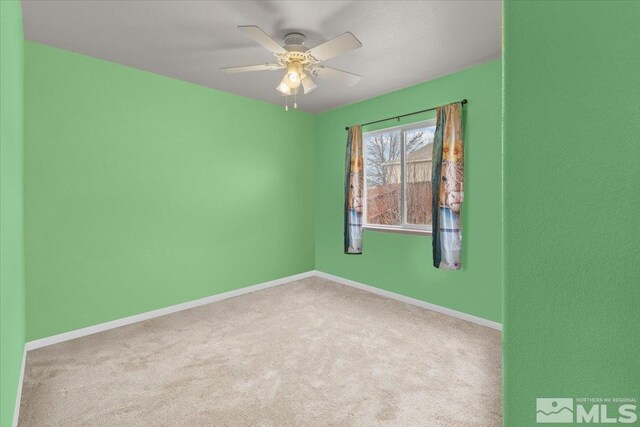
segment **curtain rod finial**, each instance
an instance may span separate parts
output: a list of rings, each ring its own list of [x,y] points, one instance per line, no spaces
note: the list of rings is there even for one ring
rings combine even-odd
[[[462,105],[463,103],[463,105],[468,103],[468,100],[467,99],[463,99],[461,102]]]
[[[350,127],[345,127],[345,131],[346,129],[348,132],[349,128]]]

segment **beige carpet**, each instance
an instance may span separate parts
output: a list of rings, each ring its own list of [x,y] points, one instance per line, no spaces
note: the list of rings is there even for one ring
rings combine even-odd
[[[28,352],[19,426],[461,426],[502,426],[501,377],[501,334],[496,331],[315,277]]]

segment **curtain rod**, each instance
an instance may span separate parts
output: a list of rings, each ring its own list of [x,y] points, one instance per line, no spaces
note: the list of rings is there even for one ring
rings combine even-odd
[[[399,120],[400,118],[425,112],[432,111],[439,107],[434,107],[432,108],[426,109],[409,113],[401,115],[378,120],[362,124],[360,126],[364,126],[377,123],[395,119]],[[464,100],[458,101],[463,105],[465,104],[469,101],[466,99],[462,99]],[[345,127],[345,130],[349,130],[349,127]]]

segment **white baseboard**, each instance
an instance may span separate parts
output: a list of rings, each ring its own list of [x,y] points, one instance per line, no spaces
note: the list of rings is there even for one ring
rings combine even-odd
[[[21,400],[22,391],[24,375],[26,360],[26,355],[27,351],[26,346],[23,349],[23,354],[21,367],[18,386],[17,390],[17,394],[14,411],[13,421],[12,426],[17,427],[19,419],[19,416]]]
[[[389,298],[420,307],[467,321],[483,326],[502,331],[502,324],[494,321],[489,320],[451,309],[406,296],[385,290],[341,277],[319,271],[314,271],[315,275],[322,278],[370,292]]]
[[[169,314],[253,292],[313,276],[320,277],[396,300],[434,311],[501,331],[503,326],[499,323],[413,298],[378,288],[348,279],[319,271],[310,271],[246,287],[231,291],[155,310],[79,329],[28,342],[25,345],[25,352],[31,350],[93,334]]]
[[[27,342],[25,346],[27,351],[101,332],[123,326],[147,320],[161,316],[204,305],[253,292],[280,285],[312,276],[316,273],[313,271],[306,272],[262,283],[207,297],[131,316],[71,331],[32,341]]]
[[[389,298],[447,315],[487,327],[501,331],[503,327],[501,323],[496,322],[406,296],[378,288],[348,279],[319,271],[310,271],[266,282],[195,300],[119,319],[28,342],[25,344],[13,420],[13,427],[17,426],[19,415],[21,397],[27,351],[89,335],[173,313],[261,290],[277,286],[309,277],[316,276],[339,283],[370,292]]]

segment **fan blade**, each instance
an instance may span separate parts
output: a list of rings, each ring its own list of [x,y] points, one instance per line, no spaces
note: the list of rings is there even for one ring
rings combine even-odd
[[[257,26],[238,26],[237,28],[250,38],[257,42],[268,50],[273,53],[284,54],[288,52],[279,44],[275,41]]]
[[[307,51],[316,59],[320,61],[324,61],[350,51],[361,47],[362,43],[349,31]]]
[[[361,76],[333,68],[321,65],[321,66],[314,67],[311,71],[311,75],[325,79],[343,82],[344,83],[350,86],[354,86],[361,78]]]
[[[304,90],[304,94],[306,94],[310,93],[316,89],[318,87],[312,79],[308,76],[305,76],[301,81]]]
[[[272,64],[266,63],[268,64],[262,64],[245,66],[227,67],[220,69],[228,73],[237,73],[244,72],[259,71],[268,70],[272,71],[284,68],[278,64]]]

